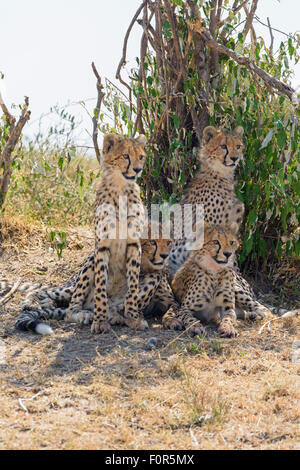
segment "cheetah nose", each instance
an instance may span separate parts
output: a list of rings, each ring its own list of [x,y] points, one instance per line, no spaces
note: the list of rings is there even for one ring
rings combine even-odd
[[[231,156],[231,160],[234,162],[236,162],[237,161],[239,157],[234,157],[236,156],[232,157]]]
[[[226,256],[227,260],[232,254],[232,252],[224,252],[224,256]]]
[[[142,169],[140,168],[133,168],[134,172],[138,174],[138,173],[142,171]]]
[[[160,254],[160,257],[164,259],[166,259],[168,256],[168,254]]]

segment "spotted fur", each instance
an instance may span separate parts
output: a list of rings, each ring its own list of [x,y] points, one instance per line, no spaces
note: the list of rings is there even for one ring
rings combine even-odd
[[[172,288],[176,298],[180,305],[180,309],[175,312],[172,306],[166,314],[171,329],[173,320],[177,329],[179,321],[184,329],[188,329],[194,334],[204,334],[204,328],[202,323],[215,319],[218,314],[221,319],[218,331],[220,336],[229,337],[236,335],[235,326],[237,309],[247,310],[256,313],[259,308],[267,313],[267,309],[252,299],[247,290],[242,288],[238,276],[233,267],[235,252],[239,245],[236,232],[238,227],[235,223],[228,226],[205,226],[204,239],[204,244],[201,249],[192,251],[182,267],[176,273],[172,282]]]
[[[21,330],[30,330],[43,334],[50,332],[49,327],[43,321],[47,319],[63,320],[88,324],[93,321],[94,301],[95,256],[91,253],[85,260],[81,269],[62,287],[48,287],[27,283],[28,295],[22,305],[22,312],[16,323],[16,327]],[[139,280],[139,292],[137,302],[137,307],[140,314],[146,309],[156,311],[158,306],[166,311],[169,306],[176,303],[167,278],[167,265],[171,241],[159,238],[154,240],[146,239],[141,240],[142,253]],[[111,325],[125,324],[124,309],[124,299],[121,288],[119,292],[115,297],[109,297],[109,321]],[[72,297],[79,292],[80,296],[76,295],[76,303],[72,303]],[[7,282],[4,287],[9,288]],[[85,282],[87,276],[89,283]],[[78,303],[80,297],[82,304]]]

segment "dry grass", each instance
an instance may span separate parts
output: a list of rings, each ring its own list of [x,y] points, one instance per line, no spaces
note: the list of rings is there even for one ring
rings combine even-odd
[[[6,362],[0,366],[0,449],[300,449],[300,364],[291,362],[292,342],[300,337],[298,319],[274,322],[271,331],[258,336],[259,325],[242,323],[238,324],[239,338],[222,340],[217,337],[215,327],[211,326],[205,339],[193,338],[162,330],[158,319],[154,319],[149,331],[135,334],[126,328],[116,328],[114,333],[98,336],[92,335],[88,327],[52,322],[56,333],[50,337],[41,337],[27,333],[16,332],[13,327],[19,299],[17,295],[0,314],[0,347],[5,348]],[[25,276],[33,280],[46,280],[53,283],[60,282],[74,272],[93,244],[91,232],[82,226],[79,230],[67,235],[71,241],[61,260],[48,247],[44,235],[35,232],[27,239],[31,242],[17,250],[7,244],[1,259],[0,278],[14,279]],[[153,336],[158,337],[158,348],[153,351],[146,351],[147,340]]]

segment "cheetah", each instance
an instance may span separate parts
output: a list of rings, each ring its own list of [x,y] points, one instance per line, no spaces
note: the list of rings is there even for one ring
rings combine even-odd
[[[192,204],[192,225],[196,224],[196,205],[202,205],[204,210],[204,221],[211,225],[226,225],[235,221],[239,226],[242,222],[244,211],[244,205],[235,194],[235,185],[234,176],[235,170],[243,157],[243,150],[244,146],[242,138],[243,134],[243,129],[240,125],[232,132],[222,129],[217,129],[213,126],[209,126],[204,129],[203,133],[202,146],[199,153],[200,167],[192,180],[184,190],[183,196],[180,203],[183,206],[187,204]],[[186,248],[187,239],[178,239],[176,232],[175,235],[175,241],[170,254],[170,261],[169,266],[172,279],[176,271],[184,262],[188,256],[189,252]]]
[[[244,212],[244,205],[237,197],[235,193],[235,183],[234,174],[238,165],[243,159],[243,129],[240,125],[232,131],[209,126],[204,129],[203,134],[202,146],[199,153],[200,168],[190,183],[185,189],[180,205],[192,204],[191,219],[191,225],[196,224],[196,204],[202,204],[204,211],[204,223],[211,225],[226,225],[234,223],[239,227],[242,221]],[[252,319],[261,319],[270,311],[257,302],[257,311],[252,310],[255,295],[250,285],[240,274],[236,260],[234,260],[234,268],[236,272],[236,291],[248,292],[247,298],[252,299],[243,315]],[[175,240],[170,253],[169,264],[170,277],[173,278],[176,272],[183,264],[189,255],[188,240],[178,238],[175,232]],[[247,310],[251,310],[251,314],[247,315]]]
[[[259,308],[265,308],[250,297],[249,291],[241,286],[237,274],[233,268],[234,256],[239,244],[237,236],[238,224],[233,223],[227,226],[217,225],[213,226],[205,225],[204,234],[204,243],[202,248],[192,251],[182,267],[176,273],[172,281],[172,288],[176,298],[180,305],[180,309],[175,312],[172,306],[166,314],[165,319],[172,328],[172,321],[178,329],[178,322],[181,322],[183,328],[189,329],[192,334],[202,335],[206,332],[201,322],[215,319],[219,313],[221,318],[218,330],[221,337],[229,337],[236,336],[235,324],[237,316],[236,309],[246,309],[254,312]]]
[[[28,291],[27,297],[21,304],[21,314],[15,324],[16,328],[23,331],[30,330],[40,334],[52,334],[53,330],[43,320],[48,319],[64,320],[84,324],[92,323],[94,307],[94,266],[95,256],[92,252],[84,261],[81,269],[62,287],[45,287],[40,284],[24,283],[19,288],[20,292]],[[139,280],[139,291],[137,303],[138,311],[142,312],[148,308],[153,310],[150,304],[163,306],[165,311],[172,305],[177,304],[168,281],[168,259],[172,240],[163,238],[151,239],[149,229],[148,230],[149,238],[141,239],[141,245],[142,253]],[[120,294],[113,298],[109,298],[109,321],[111,325],[125,324],[124,311],[124,297],[120,288]],[[72,304],[72,296],[80,289],[82,304]],[[0,282],[2,293],[9,290],[12,285],[6,282]],[[82,279],[89,276],[89,283],[84,283]],[[37,301],[40,308],[34,307]]]
[[[140,195],[140,189],[136,181],[142,172],[146,156],[144,148],[146,143],[145,135],[141,135],[136,139],[121,137],[114,134],[105,135],[103,146],[104,159],[101,178],[96,195],[94,223],[95,229],[95,257],[94,261],[95,281],[95,303],[93,320],[91,328],[92,333],[103,333],[110,330],[108,297],[112,298],[118,295],[124,295],[125,299],[124,315],[127,326],[134,329],[144,329],[148,326],[139,315],[137,306],[138,292],[138,285],[141,257],[141,232],[143,231],[145,214]],[[79,289],[72,297],[71,309],[82,304],[82,294]],[[84,289],[89,283],[89,277],[85,275],[82,286],[77,284]]]

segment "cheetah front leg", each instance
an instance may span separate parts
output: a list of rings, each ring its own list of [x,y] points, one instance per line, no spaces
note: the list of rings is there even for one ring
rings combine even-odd
[[[126,264],[127,286],[127,292],[125,302],[124,316],[126,325],[133,329],[138,330],[143,330],[148,328],[148,323],[144,319],[142,313],[138,309],[139,283],[139,275],[141,259],[141,247],[139,242],[135,242],[133,243],[128,243],[127,247],[126,256]]]
[[[239,272],[235,272],[235,287],[234,285],[235,292],[235,300],[237,308],[245,311],[244,319],[255,320],[262,320],[267,316],[272,316],[271,311],[267,308],[254,299],[254,293],[247,281],[243,278]]]
[[[139,292],[137,304],[138,311],[141,312],[148,307],[152,300],[157,289],[158,284],[160,280],[160,276],[156,274],[152,274],[145,275],[142,280],[139,280]],[[110,306],[109,317],[109,321],[111,325],[125,325],[124,310],[124,305],[118,306],[120,307]]]
[[[219,276],[220,281],[219,285],[215,293],[215,305],[221,308],[221,321],[218,330],[219,335],[222,337],[233,337],[239,335],[236,331],[234,326],[236,323],[235,302],[234,283],[234,271],[230,269],[231,270],[222,271]]]
[[[182,319],[179,317],[178,312],[179,308],[177,309],[173,304],[167,311],[163,316],[162,319],[162,324],[165,329],[174,330],[181,330],[184,328]]]
[[[110,330],[108,304],[107,291],[108,269],[110,255],[110,251],[108,247],[100,247],[96,249],[95,258],[95,289],[94,298],[95,304],[93,322],[91,328],[92,333],[106,332]]]
[[[197,313],[202,312],[208,309],[209,305],[209,300],[207,296],[201,293],[201,283],[199,284],[200,280],[191,286],[187,291],[185,295],[184,299],[179,309],[173,307],[167,312],[165,316],[168,316],[172,321],[172,317],[177,319],[182,325],[184,329],[188,330],[191,335],[197,335],[202,336],[206,334],[205,328],[200,321],[196,318]]]
[[[156,302],[166,310],[162,318],[162,324],[165,329],[176,330],[183,330],[183,324],[181,320],[178,316],[178,311],[180,307],[175,297],[167,278],[167,276],[164,272],[161,281],[156,291],[153,301]]]

